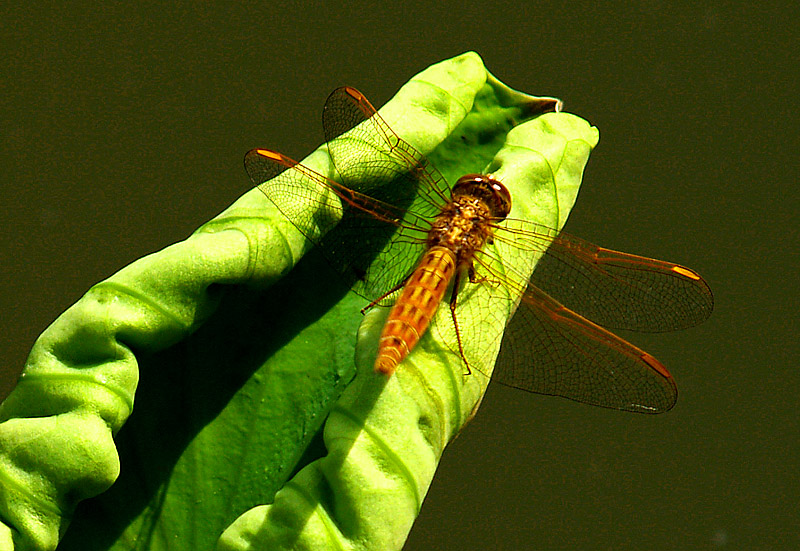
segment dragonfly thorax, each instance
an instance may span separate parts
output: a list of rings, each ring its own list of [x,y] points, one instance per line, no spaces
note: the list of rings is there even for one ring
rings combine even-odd
[[[481,175],[468,175],[460,178],[454,187],[452,193],[452,200],[443,207],[441,212],[434,220],[428,235],[427,243],[429,247],[439,246],[449,249],[455,254],[459,264],[471,264],[472,257],[486,242],[491,242],[493,229],[492,224],[504,219],[510,209],[510,196],[504,186],[490,177]]]

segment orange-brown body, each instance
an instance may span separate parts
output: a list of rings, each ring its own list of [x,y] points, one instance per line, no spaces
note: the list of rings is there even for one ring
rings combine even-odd
[[[405,358],[415,346],[428,327],[456,270],[456,257],[452,251],[442,246],[437,246],[428,250],[406,283],[401,294],[394,305],[384,326],[379,343],[378,356],[375,365],[375,370],[390,375],[395,371],[397,364]]]
[[[428,248],[416,268],[408,278],[401,293],[391,311],[381,334],[375,366],[376,371],[389,375],[395,372],[397,366],[413,349],[429,326],[453,278],[462,271],[467,271],[472,281],[474,255],[486,243],[492,240],[492,223],[504,219],[509,212],[511,203],[510,196],[504,186],[489,176],[481,175],[467,175],[460,178],[453,190],[453,200],[446,204],[433,223],[427,237]],[[457,278],[452,295],[458,292]]]

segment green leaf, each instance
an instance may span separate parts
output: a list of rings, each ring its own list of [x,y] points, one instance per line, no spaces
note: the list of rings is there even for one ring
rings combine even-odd
[[[385,312],[378,308],[361,317],[364,301],[341,286],[318,254],[258,190],[253,190],[186,240],[136,262],[94,287],[38,338],[18,386],[0,408],[1,549],[53,549],[63,536],[59,549],[210,549],[219,540],[218,549],[329,548],[400,549],[422,502],[444,447],[476,408],[486,384],[485,378],[463,377],[460,357],[439,343],[436,330],[429,332],[391,380],[371,372],[376,340]],[[488,73],[477,54],[469,53],[431,67],[413,79],[380,112],[396,132],[429,157],[449,179],[490,168],[510,187],[514,198],[514,216],[560,226],[573,202],[588,154],[597,141],[597,130],[572,114],[548,113],[529,120],[543,101],[509,89]],[[335,175],[323,146],[303,162],[324,175]],[[498,345],[503,323],[486,326],[487,338]],[[508,259],[532,270],[530,259]],[[465,316],[461,323],[484,323]]]

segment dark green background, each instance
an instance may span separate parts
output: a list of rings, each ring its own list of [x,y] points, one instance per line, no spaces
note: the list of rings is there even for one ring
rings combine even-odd
[[[525,92],[562,97],[568,109],[601,128],[601,142],[590,160],[581,194],[566,229],[605,246],[680,262],[703,273],[715,292],[717,309],[706,325],[680,333],[631,338],[672,368],[681,394],[675,410],[657,418],[623,413],[492,387],[477,418],[447,451],[405,549],[798,549],[800,378],[796,341],[798,297],[798,107],[796,81],[799,71],[796,8],[726,3],[613,4],[433,2],[387,8],[364,2],[328,2],[306,6],[273,3],[103,6],[57,8],[35,3],[0,8],[0,154],[2,392],[7,393],[37,335],[89,287],[139,257],[187,236],[249,187],[241,157],[251,146],[267,146],[301,158],[321,141],[320,111],[327,94],[338,85],[354,84],[379,106],[415,73],[432,63],[474,48],[498,78]]]

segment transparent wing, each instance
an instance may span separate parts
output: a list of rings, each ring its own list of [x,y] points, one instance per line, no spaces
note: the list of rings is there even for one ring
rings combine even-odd
[[[533,285],[529,285],[516,313],[506,329],[493,375],[493,380],[509,386],[536,393],[559,396],[594,405],[642,413],[659,413],[671,409],[677,400],[677,388],[672,377],[664,366],[650,355],[560,304]]]
[[[414,204],[419,215],[431,218],[439,214],[442,205],[450,200],[450,187],[447,181],[428,159],[396,134],[379,114],[363,94],[351,87],[341,87],[330,94],[323,110],[323,125],[330,155],[344,182],[358,183],[358,190],[377,198],[399,206]]]
[[[258,188],[303,235],[318,247],[329,263],[343,275],[350,284],[355,284],[354,290],[371,301],[379,297],[384,292],[395,287],[413,268],[417,258],[424,248],[424,239],[430,223],[411,212],[352,190],[279,153],[263,149],[253,149],[245,157],[245,167],[252,181],[258,184]],[[374,264],[382,248],[386,250],[385,257],[380,262],[381,270]]]
[[[607,249],[552,229],[518,220],[510,220],[507,228],[498,228],[495,238],[523,254],[541,256],[530,282],[568,308],[606,328],[654,332],[672,331],[694,326],[708,318],[713,309],[713,296],[709,287],[699,274],[688,268],[672,263]]]

